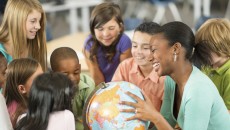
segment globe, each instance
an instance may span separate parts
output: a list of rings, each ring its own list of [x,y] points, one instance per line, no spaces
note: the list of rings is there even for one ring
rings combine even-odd
[[[123,101],[136,102],[136,101],[126,94],[124,93],[128,91],[136,95],[142,99],[144,99],[140,89],[136,86],[134,84],[127,82],[123,81],[121,82],[114,82],[104,83],[101,88],[95,91],[88,100],[87,106],[85,106],[85,117],[86,123],[90,130],[144,130],[148,129],[149,123],[141,120],[135,120],[127,121],[125,120],[129,117],[134,116],[135,113],[120,112],[120,109],[128,109],[132,108],[132,107],[125,105],[119,104],[120,101]]]

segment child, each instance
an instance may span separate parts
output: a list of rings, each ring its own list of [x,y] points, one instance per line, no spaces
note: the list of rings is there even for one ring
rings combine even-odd
[[[217,88],[220,94],[223,99],[228,110],[230,113],[230,58],[229,60],[230,54],[230,21],[226,19],[209,19],[201,26],[196,34],[196,43],[199,44],[199,43],[204,44],[209,48],[211,57],[211,64],[202,67],[203,72],[213,81]],[[204,50],[207,51],[209,50]]]
[[[116,69],[120,62],[127,58],[131,57],[131,42],[127,35],[123,34],[124,28],[120,7],[116,4],[112,3],[102,3],[94,8],[91,15],[90,22],[90,29],[91,35],[89,35],[85,42],[83,52],[86,58],[86,62],[88,66],[91,75],[94,80],[96,85],[102,82],[107,82],[111,81],[113,75]]]
[[[43,10],[41,5],[38,0],[8,0],[5,10],[2,23],[0,27],[0,52],[2,52],[6,58],[9,63],[13,59],[31,57],[38,61],[41,64],[43,71],[46,71],[47,65],[46,43],[45,32],[45,24],[46,20],[45,13]]]
[[[147,22],[141,24],[135,29],[132,40],[132,48],[131,52],[133,57],[125,60],[121,62],[114,74],[112,81],[127,81],[132,83],[136,85],[142,89],[148,96],[158,111],[160,111],[163,96],[164,88],[164,77],[160,78],[159,77],[155,71],[153,71],[153,66],[151,62],[148,59],[151,53],[150,50],[150,41],[152,37],[157,31],[160,27],[157,23],[151,22]]]
[[[16,122],[18,118],[18,116],[26,112],[27,108],[27,102],[28,96],[33,79],[38,75],[42,73],[43,73],[43,71],[39,63],[36,61],[32,59],[26,58],[22,58],[20,59],[16,59],[11,62],[8,66],[6,72],[6,84],[4,90],[3,88],[4,95],[6,99],[6,103],[13,127],[15,127]]]
[[[7,63],[6,59],[2,53],[0,51],[0,93],[3,86],[4,86],[5,80],[5,72],[7,67]]]
[[[74,90],[73,83],[64,75],[60,73],[45,73],[40,75],[34,80],[34,81],[32,85],[31,90],[29,94],[28,105],[28,109],[27,113],[22,115],[19,120],[18,122],[15,130],[75,130],[74,117],[73,113],[69,110],[71,110],[71,101],[73,97],[75,91]]]
[[[55,72],[60,72],[68,76],[74,83],[74,84],[78,85],[78,91],[79,91],[78,95],[75,95],[73,103],[73,112],[75,116],[76,122],[76,130],[83,130],[82,117],[83,107],[88,97],[95,87],[95,85],[92,79],[88,76],[84,74],[81,74],[81,65],[79,64],[79,60],[77,55],[75,51],[73,49],[66,47],[61,47],[59,48],[58,48],[52,52],[50,60],[52,70]]]

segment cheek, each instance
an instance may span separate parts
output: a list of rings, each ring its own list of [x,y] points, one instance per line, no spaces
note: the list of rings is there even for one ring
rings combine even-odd
[[[131,53],[133,56],[136,52],[136,49],[134,48],[131,49]]]
[[[94,30],[96,38],[98,39],[102,34],[102,32],[95,30]]]
[[[144,50],[142,51],[145,56],[150,56],[151,52],[150,54],[150,50]]]

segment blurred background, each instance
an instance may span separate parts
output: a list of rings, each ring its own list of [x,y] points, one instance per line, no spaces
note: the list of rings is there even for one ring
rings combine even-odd
[[[144,21],[154,21],[161,24],[172,21],[176,20],[181,21],[187,24],[195,31],[201,23],[203,23],[207,18],[212,17],[223,17],[230,18],[230,0],[40,0],[44,8],[47,13],[47,18],[49,30],[51,35],[53,39],[66,35],[73,33],[80,32],[89,32],[89,21],[90,13],[95,5],[105,1],[111,1],[119,4],[123,13],[123,19],[125,23],[125,28],[127,32],[133,29],[139,24]]]
[[[122,12],[125,26],[125,32],[128,36],[132,37],[133,29],[137,26],[144,21],[153,21],[162,24],[175,20],[184,22],[192,28],[194,32],[196,31],[203,22],[209,18],[226,18],[230,19],[230,0],[39,0],[42,4],[47,16],[47,26],[46,30],[47,34],[47,47],[48,59],[53,50],[59,47],[64,46],[70,47],[74,49],[78,54],[80,61],[82,65],[82,71],[87,72],[88,70],[82,51],[83,46],[85,38],[89,35],[89,26],[90,14],[93,8],[97,5],[103,2],[113,2],[119,4]],[[8,0],[0,0],[0,24],[3,14],[5,5]]]
[[[199,24],[203,23],[207,18],[214,17],[223,17],[230,18],[230,0],[39,0],[42,4],[45,11],[47,15],[47,21],[48,25],[47,30],[48,36],[48,40],[50,40],[61,37],[67,35],[79,32],[89,32],[89,22],[90,12],[92,11],[93,7],[102,2],[109,1],[115,2],[120,5],[123,14],[123,18],[125,23],[125,28],[127,32],[133,29],[139,24],[144,21],[154,21],[161,24],[175,20],[182,21],[190,26],[195,31]],[[4,6],[7,0],[0,0],[0,11],[1,13],[0,18],[0,22],[4,10]]]

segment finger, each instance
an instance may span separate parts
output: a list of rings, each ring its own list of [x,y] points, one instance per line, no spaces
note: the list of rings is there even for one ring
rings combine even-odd
[[[144,95],[144,100],[146,101],[150,101],[150,100],[146,93],[145,93],[143,89],[141,90],[143,97]]]
[[[125,121],[128,121],[132,120],[137,119],[136,115],[133,116],[125,119],[127,120]]]
[[[121,113],[122,112],[135,113],[135,109],[120,109]]]
[[[125,93],[128,95],[138,102],[144,101],[143,100],[134,94],[128,91]]]
[[[137,107],[137,103],[125,101],[121,101],[120,104],[130,106],[136,108]]]

